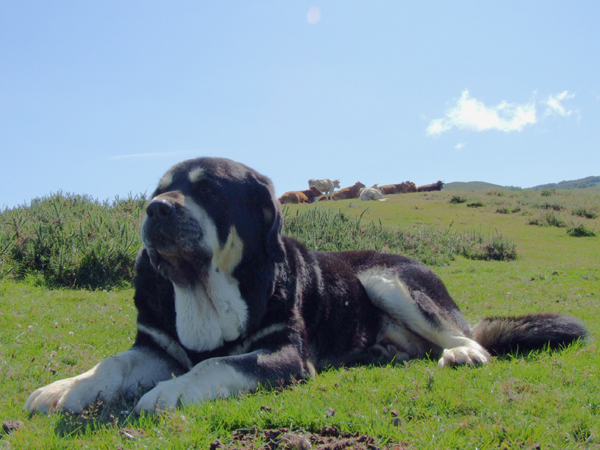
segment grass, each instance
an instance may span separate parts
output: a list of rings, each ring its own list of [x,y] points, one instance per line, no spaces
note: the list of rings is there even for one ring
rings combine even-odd
[[[0,213],[0,277],[10,276],[19,280],[27,278],[50,287],[80,287],[92,289],[104,289],[127,285],[133,274],[133,265],[136,253],[141,246],[139,231],[146,203],[145,195],[116,199],[111,202],[99,202],[87,196],[58,193],[35,199],[29,205],[5,210]]]
[[[296,209],[295,214],[290,214],[288,208],[284,209],[284,226],[283,233],[302,242],[314,251],[337,251],[363,249],[371,249],[384,252],[399,253],[412,257],[430,265],[443,265],[461,255],[469,259],[490,260],[512,260],[517,258],[516,246],[509,239],[497,233],[485,236],[481,231],[461,232],[453,232],[450,226],[446,231],[434,227],[422,225],[395,230],[373,222],[363,222],[362,218],[369,208],[364,209],[359,217],[354,217],[339,210],[321,210],[317,204],[314,207],[302,210]]]
[[[467,235],[491,243],[501,232],[518,251],[518,259],[506,261],[468,259],[460,254],[435,268],[472,324],[487,315],[532,313],[538,311],[559,312],[579,317],[591,331],[591,341],[561,350],[535,352],[528,355],[496,358],[482,368],[439,369],[434,361],[425,360],[381,367],[365,367],[324,371],[313,381],[282,390],[266,390],[189,407],[156,417],[136,417],[128,404],[107,408],[97,415],[74,417],[60,415],[28,417],[22,407],[29,392],[49,382],[86,371],[100,360],[128,348],[135,335],[132,289],[118,286],[111,289],[48,288],[27,278],[21,281],[6,275],[0,282],[0,408],[3,422],[22,421],[20,429],[0,436],[0,442],[10,448],[171,448],[175,449],[206,448],[216,439],[229,444],[235,430],[286,428],[312,431],[326,426],[373,435],[382,444],[395,444],[405,449],[592,448],[600,447],[599,353],[596,335],[600,333],[600,266],[598,237],[571,238],[565,228],[529,226],[528,219],[537,215],[547,197],[527,192],[507,192],[504,196],[459,192],[471,202],[480,201],[486,205],[476,209],[448,202],[453,194],[442,192],[434,194],[405,194],[390,196],[389,202],[369,202],[367,210],[359,200],[292,206],[287,210],[287,221],[315,209],[325,218],[343,211],[352,225],[360,218],[359,227],[392,230],[430,229],[458,236]],[[571,215],[573,209],[582,206],[598,210],[600,193],[557,191],[553,198],[559,197],[566,208],[558,214],[579,220],[589,229],[598,229],[600,221]],[[497,207],[522,208],[517,214],[497,214]]]

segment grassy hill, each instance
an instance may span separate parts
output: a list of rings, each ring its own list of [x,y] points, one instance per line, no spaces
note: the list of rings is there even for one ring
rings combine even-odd
[[[479,181],[473,181],[471,182],[453,182],[444,184],[443,189],[445,191],[460,191],[460,190],[477,192],[493,190],[503,189],[508,189],[507,187]]]
[[[375,245],[383,251],[408,251],[418,247],[432,255],[448,255],[434,266],[470,322],[492,315],[514,315],[543,311],[567,314],[580,318],[590,330],[592,340],[565,349],[497,357],[482,368],[439,369],[435,361],[423,360],[396,365],[328,370],[319,374],[315,380],[281,390],[265,390],[187,407],[155,417],[140,417],[132,412],[132,402],[104,406],[83,416],[53,415],[28,417],[22,406],[29,392],[47,383],[86,371],[100,360],[130,347],[135,335],[136,312],[132,302],[133,291],[124,282],[107,289],[46,288],[42,276],[16,277],[14,271],[1,271],[8,263],[7,254],[27,239],[39,246],[47,241],[36,239],[35,228],[45,233],[62,227],[53,244],[65,249],[76,242],[83,254],[94,254],[99,258],[94,264],[134,252],[130,233],[139,219],[141,199],[130,199],[122,203],[94,206],[87,214],[79,196],[73,198],[74,212],[68,202],[42,205],[53,218],[48,227],[34,221],[39,216],[16,210],[0,214],[4,239],[0,243],[0,381],[3,387],[0,403],[4,431],[0,440],[7,448],[174,448],[255,448],[295,448],[308,448],[304,442],[293,441],[294,436],[348,435],[358,449],[363,436],[373,436],[375,447],[394,449],[596,448],[600,447],[600,379],[597,375],[600,359],[597,337],[600,333],[600,237],[581,237],[571,230],[586,230],[600,234],[600,193],[588,190],[502,191],[497,188],[479,192],[459,191],[391,195],[387,202],[331,201],[310,205],[291,205],[286,211],[286,233],[306,239],[314,249],[330,244],[324,235],[303,235],[308,220],[319,221],[331,216],[333,221],[317,222],[320,232],[350,236],[347,217],[354,218],[351,245]],[[460,253],[447,253],[445,247],[464,238],[500,235],[516,246],[517,260],[471,259]],[[405,247],[392,248],[399,242],[365,241],[389,233],[405,241]],[[49,247],[41,247],[50,261],[58,261]],[[277,437],[282,429],[296,431],[283,440]],[[66,225],[72,220],[83,227],[77,233]],[[73,253],[68,260],[77,265],[83,260]],[[101,240],[116,241],[104,249]],[[26,226],[36,223],[31,236]]]
[[[591,176],[575,180],[563,181],[556,183],[550,183],[527,188],[536,191],[551,189],[582,189],[600,191],[600,176]],[[471,182],[453,182],[444,184],[444,190],[449,191],[454,191],[463,190],[477,192],[491,190],[505,189],[506,190],[518,190],[522,189],[518,187],[497,185],[485,182],[477,181],[473,181]]]
[[[585,178],[574,180],[566,181],[562,181],[558,183],[551,183],[532,187],[531,189],[535,190],[552,189],[589,189],[600,190],[600,176],[591,176]]]

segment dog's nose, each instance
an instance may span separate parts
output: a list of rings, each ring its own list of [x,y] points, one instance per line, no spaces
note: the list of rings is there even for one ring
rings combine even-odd
[[[148,217],[160,219],[165,218],[175,213],[175,208],[173,204],[165,199],[158,199],[150,202],[146,210]]]

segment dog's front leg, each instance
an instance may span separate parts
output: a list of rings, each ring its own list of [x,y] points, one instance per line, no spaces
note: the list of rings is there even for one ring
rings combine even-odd
[[[147,389],[154,386],[159,382],[177,375],[184,371],[174,361],[150,349],[139,346],[135,346],[131,349],[102,361],[90,370],[80,375],[74,377],[56,381],[33,392],[26,401],[25,408],[31,413],[40,412],[45,414],[58,411],[74,413],[79,413],[96,401],[111,402],[121,396],[129,396],[137,394],[138,389]]]
[[[253,391],[260,385],[276,385],[287,384],[295,380],[305,379],[307,375],[303,369],[299,355],[293,347],[287,347],[276,353],[271,353],[265,350],[259,350],[241,355],[213,358],[202,361],[182,376],[160,383],[141,398],[136,407],[136,411],[156,412],[173,409],[179,406],[203,402],[216,398],[220,398],[244,391]]]

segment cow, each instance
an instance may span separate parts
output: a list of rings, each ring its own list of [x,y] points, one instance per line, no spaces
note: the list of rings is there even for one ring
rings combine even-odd
[[[381,186],[378,189],[385,195],[400,193],[417,192],[416,184],[410,181],[406,181],[398,184],[392,184]]]
[[[364,188],[361,192],[359,196],[360,200],[368,201],[371,200],[387,201],[388,199],[384,197],[382,193],[375,187],[371,187],[367,188]]]
[[[441,191],[443,187],[444,183],[441,181],[437,181],[436,183],[420,186],[417,188],[417,192],[418,192]]]
[[[396,184],[390,184],[388,185],[379,186],[378,189],[382,194],[387,195],[394,194],[398,193],[398,189]]]
[[[278,200],[282,204],[290,204],[307,203],[311,203],[319,200],[319,198],[323,196],[322,192],[313,186],[311,186],[308,190],[300,191],[289,191],[280,196]]]
[[[331,195],[333,194],[335,188],[340,188],[340,180],[322,179],[309,179],[308,182],[309,187],[314,187],[321,191],[325,196],[326,199],[331,199]]]
[[[361,189],[365,187],[364,183],[357,182],[352,186],[341,189],[333,194],[332,197],[333,200],[338,200],[347,199],[358,198]]]

